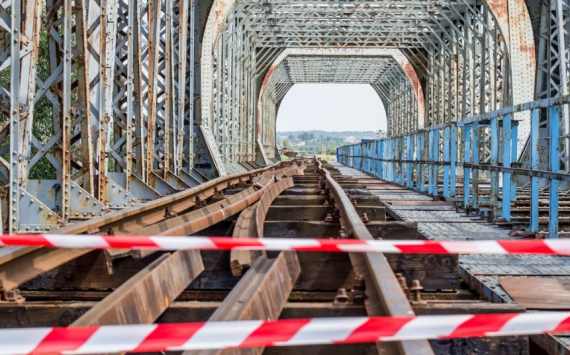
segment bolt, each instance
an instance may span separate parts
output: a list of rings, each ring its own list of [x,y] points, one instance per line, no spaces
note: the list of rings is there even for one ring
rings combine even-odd
[[[361,218],[363,223],[369,223],[370,221],[368,217],[367,218],[367,213],[363,213]]]
[[[172,212],[172,208],[169,206],[167,206],[165,210],[165,214],[164,217],[165,219],[169,219],[175,216],[174,215]]]
[[[107,235],[111,236],[114,235],[115,235],[113,228],[110,227],[107,231]]]
[[[349,298],[345,288],[341,288],[339,290],[338,288],[337,294],[334,299],[333,304],[348,304],[349,302]]]
[[[333,222],[333,218],[331,214],[329,213],[328,213],[325,219],[325,222]]]
[[[351,201],[353,202],[352,203],[354,207],[357,207],[358,205],[357,200],[355,199]]]
[[[414,301],[418,302],[422,302],[421,297],[421,292],[424,288],[421,285],[419,280],[416,279],[412,281],[412,286],[409,290],[413,292],[413,295]]]

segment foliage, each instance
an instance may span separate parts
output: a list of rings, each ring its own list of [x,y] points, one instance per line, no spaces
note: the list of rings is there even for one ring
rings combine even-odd
[[[287,139],[283,139],[282,144],[283,148],[286,149],[293,150],[294,148],[290,141]]]
[[[40,142],[45,143],[53,136],[54,132],[52,110],[52,105],[44,95],[43,97],[34,104],[33,127],[33,134]],[[37,70],[37,76],[43,81],[47,80],[51,73],[49,59],[50,59],[48,33],[46,29],[42,29],[40,36],[39,51]],[[56,179],[56,174],[55,169],[46,157],[42,157],[29,171],[29,179]],[[31,154],[32,158],[37,153],[37,149],[32,145]],[[52,156],[56,152],[51,148],[49,152]]]
[[[286,149],[294,149],[305,155],[323,154],[329,157],[336,157],[336,148],[344,145],[351,144],[351,141],[358,142],[362,139],[371,139],[378,138],[378,133],[371,131],[360,132],[356,131],[330,132],[322,131],[291,131],[287,132],[277,132],[277,141],[280,146]]]

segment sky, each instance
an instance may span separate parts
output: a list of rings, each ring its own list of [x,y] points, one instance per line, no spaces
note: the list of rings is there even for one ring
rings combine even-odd
[[[284,98],[278,113],[277,124],[277,131],[317,130],[334,131],[369,131],[386,130],[386,114],[382,103],[378,95],[370,85],[350,84],[296,84],[289,91]]]

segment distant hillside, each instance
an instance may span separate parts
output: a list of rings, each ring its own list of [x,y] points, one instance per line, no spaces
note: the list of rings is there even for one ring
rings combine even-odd
[[[279,147],[290,149],[295,149],[301,152],[301,154],[328,154],[332,155],[336,154],[336,147],[359,142],[363,139],[375,139],[379,138],[379,133],[372,131],[351,131],[331,132],[316,130],[311,131],[289,131],[277,132],[277,143]]]

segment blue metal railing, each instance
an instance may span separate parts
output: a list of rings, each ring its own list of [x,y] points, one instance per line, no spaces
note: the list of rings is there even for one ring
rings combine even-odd
[[[456,180],[460,175],[462,167],[464,189],[463,194],[463,206],[467,208],[478,209],[484,206],[495,215],[511,221],[511,202],[517,199],[517,177],[528,177],[530,181],[530,222],[527,229],[532,232],[539,232],[539,181],[544,178],[549,186],[548,237],[558,237],[558,226],[560,181],[570,181],[570,174],[560,171],[560,151],[561,147],[559,106],[570,104],[570,96],[563,96],[511,106],[480,115],[466,118],[460,122],[450,122],[401,135],[341,147],[337,149],[337,160],[341,163],[356,168],[385,180],[422,191],[435,196],[440,194],[446,197],[456,196]],[[514,167],[517,160],[518,121],[513,118],[514,113],[530,111],[530,169]],[[548,157],[540,157],[539,135],[540,109],[548,111]],[[479,195],[479,175],[481,171],[489,172],[490,180],[490,199],[483,204]],[[480,153],[480,135],[482,127],[490,131],[490,153],[484,153],[487,163],[481,164]],[[463,156],[460,155],[459,147],[463,147]],[[541,163],[549,169],[540,169]]]

